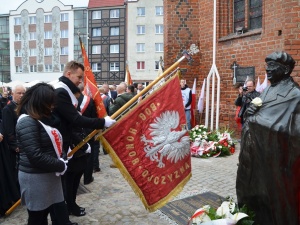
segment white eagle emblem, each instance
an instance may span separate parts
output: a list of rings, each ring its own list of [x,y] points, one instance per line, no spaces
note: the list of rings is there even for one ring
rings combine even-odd
[[[163,157],[165,157],[172,162],[177,163],[178,161],[183,159],[186,155],[190,154],[190,145],[189,136],[186,136],[187,131],[185,130],[177,131],[173,130],[179,126],[180,119],[179,118],[179,113],[176,111],[165,111],[160,116],[155,118],[154,123],[150,123],[150,128],[152,140],[147,140],[144,134],[141,137],[141,141],[143,141],[145,146],[144,151],[146,152],[146,156],[150,158],[150,160],[158,162],[158,167],[161,168],[165,167],[165,163],[163,163]]]

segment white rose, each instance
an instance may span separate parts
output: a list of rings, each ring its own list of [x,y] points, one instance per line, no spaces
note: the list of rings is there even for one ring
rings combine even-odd
[[[261,105],[262,107],[262,102],[261,98],[257,97],[255,98],[250,102],[256,106],[260,107]]]

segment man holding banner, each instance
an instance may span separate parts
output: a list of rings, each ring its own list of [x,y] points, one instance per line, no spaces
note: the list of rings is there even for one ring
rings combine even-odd
[[[54,112],[58,115],[61,120],[61,124],[58,128],[63,138],[63,149],[65,156],[69,150],[70,152],[70,146],[72,141],[71,132],[74,127],[88,128],[97,129],[101,129],[105,127],[109,127],[116,122],[108,116],[104,118],[90,118],[82,116],[77,110],[78,102],[74,94],[80,92],[78,85],[82,83],[84,75],[84,67],[82,64],[75,61],[69,61],[65,66],[63,74],[64,75],[59,78],[59,82],[55,86],[55,90],[56,100]],[[64,190],[66,196],[69,190]],[[80,210],[84,210],[82,207]],[[65,178],[63,178],[64,183]],[[56,215],[59,216],[59,214]]]

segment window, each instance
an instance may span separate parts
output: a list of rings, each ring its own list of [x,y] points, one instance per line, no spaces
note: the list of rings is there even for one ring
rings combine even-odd
[[[140,16],[145,16],[145,7],[137,7],[137,15]]]
[[[15,33],[15,41],[21,41],[21,34],[19,33]]]
[[[52,15],[45,15],[44,18],[44,23],[51,23],[52,21]]]
[[[36,24],[36,16],[29,16],[29,24]]]
[[[36,56],[36,48],[30,48],[29,51],[29,56]]]
[[[120,10],[118,9],[112,9],[114,10],[110,10],[110,18],[119,18]]]
[[[52,72],[52,64],[45,64],[45,72]]]
[[[110,64],[110,71],[119,71],[119,62],[113,62],[111,63]]]
[[[137,34],[145,34],[145,26],[143,25],[137,25]]]
[[[70,20],[69,19],[68,15],[70,14],[66,13],[62,13],[60,16],[60,20],[61,22],[66,21]]]
[[[60,34],[61,32],[61,38],[68,38],[68,30],[61,30]]]
[[[158,70],[159,69],[159,65],[160,61],[155,61],[155,70]]]
[[[163,43],[155,43],[155,51],[158,52],[163,52]]]
[[[236,28],[241,27],[248,28],[249,30],[259,28],[263,27],[262,26],[262,0],[234,0],[234,13],[233,11],[234,19],[234,31],[232,32],[236,32]],[[248,7],[245,6],[248,5]]]
[[[52,48],[45,48],[44,51],[44,55],[47,56],[51,56],[52,54]]]
[[[158,16],[162,16],[163,14],[163,6],[156,6],[155,9],[155,15]]]
[[[36,40],[36,32],[29,32],[29,40]]]
[[[16,66],[16,71],[17,73],[21,73],[22,71],[22,66]]]
[[[52,39],[52,31],[45,31],[44,34],[44,39]]]
[[[111,27],[110,30],[110,36],[115,36],[119,35],[119,27]]]
[[[92,31],[92,35],[93,37],[97,36],[101,36],[101,28],[93,28]]]
[[[68,55],[68,47],[61,47],[61,51],[60,54],[63,55]]]
[[[135,51],[140,52],[145,52],[145,43],[137,43],[136,46],[137,50]]]
[[[21,50],[15,50],[15,57],[21,57]]]
[[[65,64],[61,64],[60,67],[61,72],[63,72],[65,67]]]
[[[101,71],[101,63],[92,63],[92,71]]]
[[[110,45],[110,53],[119,53],[119,45],[115,44],[114,45]]]
[[[95,19],[101,19],[101,11],[93,11],[92,13],[92,17],[93,21]]]
[[[137,61],[137,70],[144,70],[145,68],[145,62],[143,61]]]
[[[93,45],[92,48],[92,54],[100,54],[101,52],[101,45]]]
[[[163,34],[163,25],[155,25],[155,33],[158,34]]]
[[[17,17],[15,18],[14,19],[14,25],[21,25],[21,17]]]
[[[37,65],[30,65],[30,72],[37,72]]]

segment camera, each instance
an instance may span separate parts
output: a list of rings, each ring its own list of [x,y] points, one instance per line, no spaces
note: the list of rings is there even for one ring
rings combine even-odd
[[[248,91],[248,87],[244,87],[241,89],[245,92]]]

